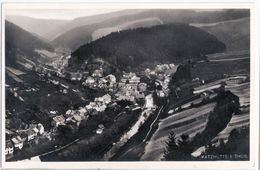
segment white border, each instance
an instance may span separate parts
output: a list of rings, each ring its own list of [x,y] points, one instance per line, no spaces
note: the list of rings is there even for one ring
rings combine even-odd
[[[251,66],[250,73],[251,82],[250,91],[250,161],[218,161],[196,162],[155,162],[151,161],[143,162],[61,162],[30,162],[7,162],[3,158],[2,163],[4,168],[43,168],[82,169],[88,168],[115,169],[189,169],[254,169],[258,167],[259,133],[259,126],[258,128],[259,120],[259,94],[259,53],[258,38],[256,38],[256,23],[258,23],[255,13],[255,7],[252,1],[249,3],[243,2],[237,3],[233,2],[223,3],[196,3],[192,2],[188,3],[134,3],[62,3],[64,4],[56,3],[26,3],[12,4],[10,3],[2,4],[2,16],[4,16],[5,9],[10,8],[22,8],[35,7],[44,8],[42,9],[51,8],[59,9],[78,8],[89,9],[93,8],[97,9],[101,8],[126,9],[156,8],[167,9],[171,8],[176,9],[198,9],[239,8],[251,8],[250,27],[251,35],[250,39],[251,44],[250,55]],[[4,148],[5,140],[4,129],[5,121],[4,123],[5,105],[5,78],[4,69],[5,57],[2,57],[2,65],[1,69],[2,77],[1,83],[2,93],[2,108],[2,148]],[[2,56],[5,56],[4,21],[4,17],[2,17]],[[5,158],[4,149],[2,149],[2,157]]]

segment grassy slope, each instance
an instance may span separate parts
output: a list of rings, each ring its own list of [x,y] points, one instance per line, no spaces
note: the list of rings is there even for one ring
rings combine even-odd
[[[241,19],[228,21],[217,23],[215,24],[217,25],[200,25],[199,27],[204,30],[214,35],[221,41],[225,43],[228,51],[245,50],[249,50],[250,48],[250,18],[246,17],[248,18],[243,18]]]

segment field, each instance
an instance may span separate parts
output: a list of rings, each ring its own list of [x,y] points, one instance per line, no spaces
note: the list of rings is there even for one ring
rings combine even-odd
[[[215,35],[219,40],[226,44],[227,50],[227,51],[246,50],[250,49],[250,20],[249,16],[244,18],[236,19],[227,21],[209,24],[199,24],[193,25],[202,29],[206,31],[211,34]]]
[[[225,62],[216,61],[212,62],[208,62],[200,63],[197,64],[191,69],[192,77],[193,78],[199,77],[201,80],[205,80],[205,82],[209,82],[217,80],[223,78],[223,75],[227,74],[228,75],[238,75],[245,74],[249,75],[250,71],[250,58],[248,58],[246,59],[230,60],[225,60]]]
[[[226,89],[231,91],[233,93],[239,97],[240,101],[240,105],[242,106],[246,106],[250,104],[250,83],[242,83],[244,84],[233,85],[235,86],[226,87]]]
[[[196,108],[189,109],[178,113],[168,117],[160,121],[158,130],[156,131],[151,139],[145,148],[145,153],[142,157],[141,160],[145,161],[146,160],[159,160],[162,158],[164,150],[165,145],[164,143],[167,139],[169,133],[172,131],[176,134],[176,136],[183,134],[188,134],[192,136],[201,131],[205,128],[208,113],[214,109],[215,103],[211,103],[211,104],[204,105],[200,107]]]

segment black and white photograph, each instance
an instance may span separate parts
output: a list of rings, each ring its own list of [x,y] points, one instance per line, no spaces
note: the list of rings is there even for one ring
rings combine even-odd
[[[47,4],[41,5],[7,4],[3,5],[4,17],[3,21],[4,39],[4,104],[4,148],[5,162],[109,162],[176,162],[180,161],[195,162],[225,161],[242,162],[250,162],[252,149],[250,136],[251,126],[251,115],[250,108],[252,100],[250,96],[252,63],[251,46],[251,9],[247,7],[235,8],[204,8],[177,8],[171,7],[134,7],[125,5],[117,6],[91,6],[84,9],[85,5],[63,6]]]

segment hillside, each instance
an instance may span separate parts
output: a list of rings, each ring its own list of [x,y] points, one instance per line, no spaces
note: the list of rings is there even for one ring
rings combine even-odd
[[[45,19],[39,19],[23,16],[19,16],[9,15],[11,16],[6,16],[6,20],[15,24],[23,29],[44,39],[49,41],[54,37],[52,36],[57,34],[55,33],[60,30],[68,21],[64,20]]]
[[[33,50],[38,49],[43,49],[52,51],[53,47],[49,44],[47,43],[35,36],[19,27],[11,22],[5,21],[5,47],[6,61],[6,65],[12,65],[16,63],[17,57],[21,56],[21,55],[31,59],[36,59],[39,55]]]
[[[115,32],[107,36],[80,47],[79,49],[72,53],[72,56],[69,62],[70,63],[69,67],[77,69],[84,61],[98,58],[102,58],[104,59],[113,65],[120,66],[123,70],[127,67],[135,67],[143,63],[160,62],[172,62],[177,63],[186,59],[199,57],[201,53],[206,54],[220,52],[225,50],[225,45],[214,37],[201,29],[183,24],[173,24],[169,25],[162,25],[149,28],[140,28],[132,30],[127,30],[119,32]]]
[[[150,27],[163,24],[163,22],[158,18],[144,18],[146,19],[137,20],[130,22],[119,25],[113,26],[115,27],[110,27],[102,28],[97,30],[92,33],[92,40],[96,40],[100,38],[110,34],[110,33],[124,30],[137,28],[142,27]]]
[[[140,9],[136,10],[132,10],[131,9],[127,10],[122,10],[114,12],[107,13],[95,15],[87,16],[83,17],[79,17],[68,22],[62,27],[57,28],[59,29],[53,30],[51,34],[53,35],[52,40],[64,34],[69,31],[79,27],[84,26],[96,24],[101,23],[114,18],[117,18],[118,16],[123,17],[129,15],[137,14],[142,12],[145,10]]]
[[[250,48],[250,19],[251,18],[248,17],[240,19],[222,22],[210,24],[194,24],[194,26],[196,26],[214,35],[221,41],[226,44],[227,50],[230,51],[245,50],[249,50]]]
[[[104,14],[98,17],[92,16],[85,19],[82,18],[75,21],[72,21],[66,25],[68,31],[62,33],[54,39],[51,43],[55,46],[59,46],[69,48],[73,50],[77,49],[81,45],[89,42],[93,40],[92,37],[92,33],[100,29],[108,28],[133,22],[140,20],[144,21],[148,18],[157,18],[164,23],[167,24],[178,22],[185,23],[211,23],[229,20],[236,19],[249,16],[249,10],[231,10],[209,11],[203,11],[167,9],[150,9],[148,10],[134,10],[130,10],[121,11],[108,15],[108,17],[105,17]],[[141,27],[146,27],[145,22]],[[103,15],[106,19],[101,19]],[[95,17],[95,20],[90,18]],[[91,19],[92,22],[87,22]],[[110,30],[106,35],[111,32]],[[148,23],[148,28],[150,25]]]

